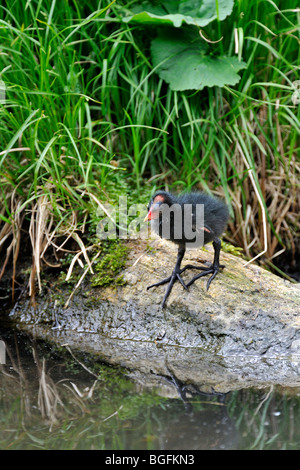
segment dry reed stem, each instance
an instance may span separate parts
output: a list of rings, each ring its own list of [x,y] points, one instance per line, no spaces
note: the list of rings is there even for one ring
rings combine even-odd
[[[84,244],[79,236],[75,231],[72,236],[75,241],[77,242],[81,249],[81,251],[86,261],[91,274],[94,274],[92,267],[92,265],[87,254],[87,251]]]
[[[40,275],[41,269],[41,255],[47,242],[46,232],[49,236],[53,223],[53,217],[50,213],[49,206],[49,200],[47,195],[41,195],[38,199],[31,212],[31,220],[29,230],[29,234],[32,247],[32,267],[29,282],[29,295],[34,297],[35,291],[35,280],[37,277],[39,290],[41,292],[42,288]]]
[[[24,216],[20,211],[21,203],[21,199],[16,196],[14,190],[11,196],[11,224],[5,222],[1,230],[0,235],[0,248],[10,236],[13,239],[7,248],[6,252],[6,256],[3,263],[0,273],[0,280],[2,278],[11,255],[11,253],[13,254],[12,285],[12,301],[14,302],[15,289],[16,267],[20,246],[21,233],[21,229]]]
[[[73,269],[76,262],[76,260],[83,269],[84,266],[81,260],[80,261],[80,257],[83,253],[83,250],[81,250],[74,256],[71,263],[70,264],[65,281],[68,281],[70,278],[72,274]],[[91,246],[86,248],[85,247],[85,252],[89,251],[90,250],[96,246],[94,245]],[[90,269],[90,264],[92,263],[89,263],[89,267]],[[92,272],[93,274],[93,271]]]
[[[27,151],[31,151],[31,149],[27,147],[21,147],[19,148],[14,148],[0,152],[0,156],[10,154],[8,153],[14,152]]]
[[[83,280],[90,268],[89,265],[85,270],[84,272],[75,286],[67,301],[64,306],[64,308],[67,308],[76,291],[81,284]],[[92,260],[91,264],[97,259],[101,252],[99,251],[94,257]]]
[[[58,424],[58,413],[57,406],[59,405],[64,406],[57,389],[56,385],[48,374],[46,373],[45,358],[42,359],[42,365],[41,365],[39,357],[35,346],[33,349],[33,356],[35,360],[39,377],[38,405],[40,411],[43,418],[47,418],[50,423],[50,431],[52,430],[53,426]]]
[[[248,173],[250,178],[258,200],[262,211],[263,225],[264,247],[263,251],[258,254],[253,258],[243,265],[246,266],[267,252],[268,247],[267,232],[267,227],[266,214],[262,199],[258,190],[256,182],[253,176],[253,171],[250,166],[239,143],[237,141],[237,147],[241,155],[248,170]]]
[[[24,213],[20,213],[21,203],[19,199],[14,209],[15,216],[13,222],[12,226],[13,230],[13,263],[12,286],[12,301],[14,304],[15,296],[15,289],[16,267],[19,254],[21,238],[21,229],[24,217]]]

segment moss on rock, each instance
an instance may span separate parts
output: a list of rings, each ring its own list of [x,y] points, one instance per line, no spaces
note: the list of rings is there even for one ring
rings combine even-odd
[[[91,283],[93,287],[100,286],[108,286],[112,284],[123,285],[127,282],[123,279],[123,275],[117,276],[125,267],[128,254],[128,247],[123,243],[118,240],[109,240],[111,241],[103,242],[102,247],[103,252],[101,258],[95,266],[95,270],[98,273],[92,277]]]

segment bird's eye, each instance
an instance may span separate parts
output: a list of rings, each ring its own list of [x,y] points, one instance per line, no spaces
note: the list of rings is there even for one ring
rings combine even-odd
[[[161,205],[161,202],[155,202],[153,205],[153,209],[155,210],[159,210]]]

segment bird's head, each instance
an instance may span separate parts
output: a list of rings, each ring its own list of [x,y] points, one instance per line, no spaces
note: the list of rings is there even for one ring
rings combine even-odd
[[[160,214],[160,208],[162,204],[166,204],[170,206],[174,203],[173,198],[171,194],[167,192],[163,191],[159,191],[154,194],[148,206],[148,213],[143,222],[152,220],[158,218]]]

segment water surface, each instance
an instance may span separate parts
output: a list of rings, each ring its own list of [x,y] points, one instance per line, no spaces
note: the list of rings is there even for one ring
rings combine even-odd
[[[5,344],[6,353],[5,364],[0,365],[0,449],[55,449],[158,450],[235,449],[300,449],[300,388],[280,388],[273,385],[257,389],[252,388],[237,390],[224,394],[200,394],[195,390],[186,396],[174,387],[173,396],[160,396],[157,390],[144,388],[128,379],[126,370],[111,367],[97,362],[88,355],[77,356],[66,346],[58,348],[35,339],[24,333],[0,327],[0,338]]]

